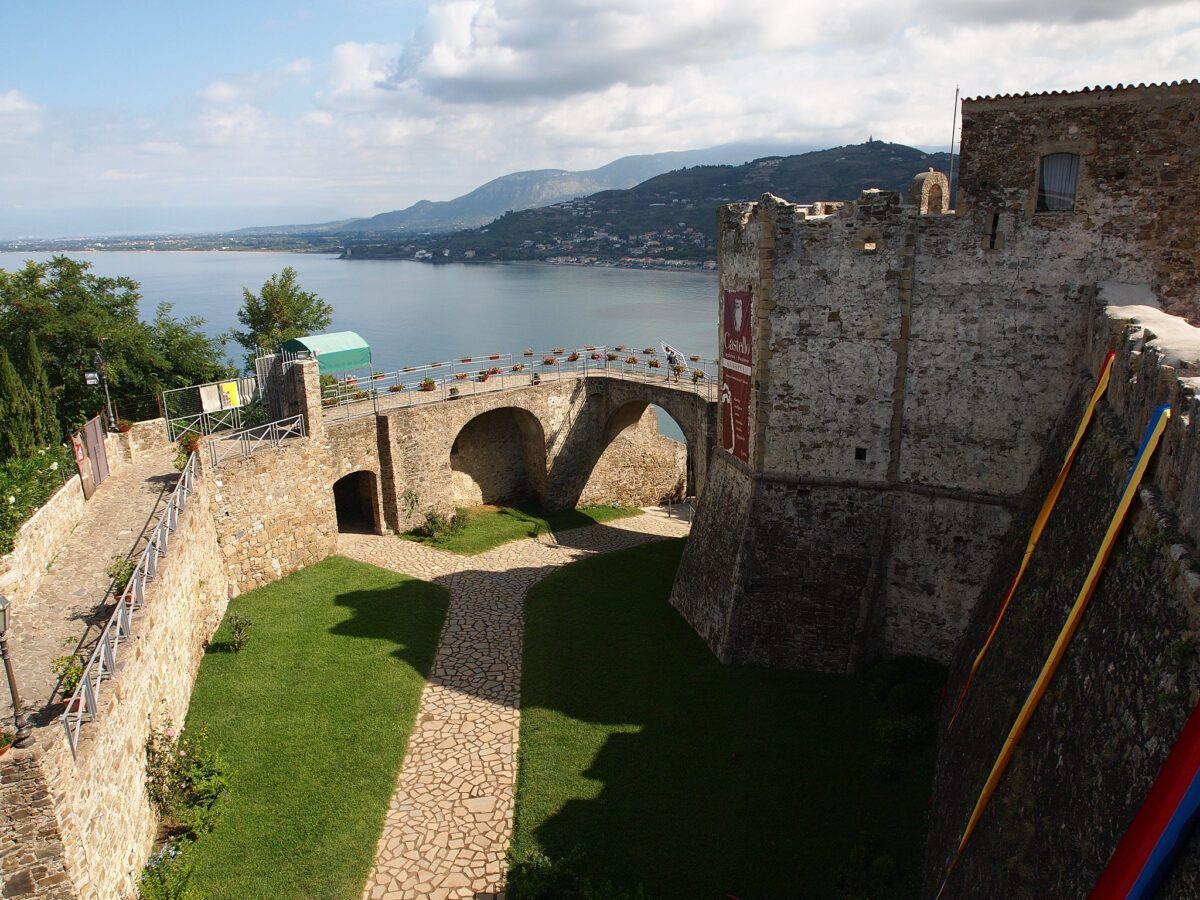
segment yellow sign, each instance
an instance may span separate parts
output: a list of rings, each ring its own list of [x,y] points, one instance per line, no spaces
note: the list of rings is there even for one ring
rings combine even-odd
[[[221,405],[223,409],[230,409],[240,406],[237,380],[219,383],[219,389],[221,397]]]

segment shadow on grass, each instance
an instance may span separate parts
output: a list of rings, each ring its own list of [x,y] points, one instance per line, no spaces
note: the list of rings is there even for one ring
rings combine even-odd
[[[527,602],[517,814],[512,856],[518,864],[541,850],[553,860],[569,859],[576,882],[556,882],[551,894],[528,889],[518,867],[513,898],[553,896],[612,883],[595,896],[633,896],[640,886],[650,898],[663,898],[904,897],[916,896],[933,759],[919,742],[895,749],[895,769],[877,775],[889,683],[877,690],[869,678],[722,666],[667,601],[683,542],[666,542],[582,562],[562,570],[533,588]],[[937,679],[922,686],[932,711]],[[860,885],[855,868],[871,870]]]

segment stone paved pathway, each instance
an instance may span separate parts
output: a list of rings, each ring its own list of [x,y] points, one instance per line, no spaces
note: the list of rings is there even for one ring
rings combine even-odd
[[[24,706],[35,724],[45,724],[54,713],[58,678],[50,669],[51,659],[79,650],[86,657],[112,609],[111,580],[104,572],[115,556],[132,557],[141,551],[179,476],[174,464],[174,446],[140,454],[136,465],[124,465],[106,480],[87,503],[83,517],[52,564],[32,598],[13,609],[13,623],[9,633],[9,647]],[[11,703],[5,690],[0,701],[0,715],[11,722]]]
[[[341,534],[339,553],[444,585],[452,594],[440,644],[376,853],[375,863],[363,895],[370,900],[481,898],[503,896],[506,860],[511,834],[517,759],[524,600],[528,588],[557,568],[588,556],[633,546],[654,539],[686,535],[688,524],[655,509],[641,516],[510,543],[474,557],[460,557],[391,536]]]

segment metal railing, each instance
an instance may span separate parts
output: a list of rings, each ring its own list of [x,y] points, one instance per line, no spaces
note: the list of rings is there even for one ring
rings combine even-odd
[[[207,443],[211,463],[214,467],[231,458],[249,458],[263,448],[277,448],[286,440],[293,438],[301,438],[306,436],[304,415],[300,414],[294,416],[217,437],[210,438]]]
[[[68,743],[74,757],[83,724],[94,720],[98,714],[102,683],[115,675],[121,647],[131,635],[134,615],[145,602],[147,584],[156,577],[161,559],[166,552],[172,535],[177,530],[179,517],[193,492],[196,475],[196,456],[194,452],[189,457],[165,509],[158,520],[127,584],[119,596],[116,607],[105,626],[80,678],[78,685],[68,699],[62,720]]]
[[[527,349],[522,355],[496,353],[479,356],[464,356],[396,370],[348,376],[322,389],[322,403],[325,419],[345,419],[374,414],[379,410],[454,399],[480,393],[528,386],[568,378],[604,376],[667,384],[672,388],[700,394],[710,401],[716,399],[718,363],[693,356],[680,361],[682,371],[670,371],[662,354],[658,350],[632,352],[623,347],[588,346],[575,349],[556,348],[539,354]]]

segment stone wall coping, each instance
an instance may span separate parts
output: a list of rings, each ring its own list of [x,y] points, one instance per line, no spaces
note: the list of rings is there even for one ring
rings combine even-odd
[[[1031,102],[1037,105],[1048,103],[1067,103],[1083,101],[1090,105],[1097,102],[1110,101],[1126,102],[1151,97],[1191,96],[1200,94],[1200,79],[1184,79],[1177,81],[1131,85],[1123,84],[1089,87],[1073,91],[1052,91],[1036,93],[986,95],[962,99],[965,113],[967,105],[976,106],[986,105],[990,108],[1001,108],[1027,105]]]

